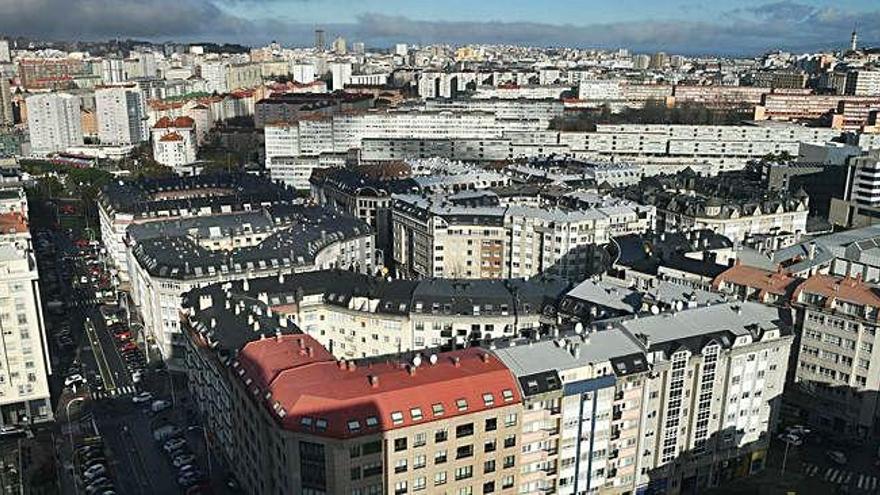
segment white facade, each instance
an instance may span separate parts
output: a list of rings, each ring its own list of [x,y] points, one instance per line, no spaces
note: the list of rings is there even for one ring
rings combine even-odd
[[[145,100],[142,92],[134,86],[117,86],[97,89],[95,93],[99,140],[104,144],[128,145],[137,144],[148,139],[147,117]]]
[[[352,64],[345,62],[334,62],[330,64],[330,69],[332,77],[332,87],[334,91],[343,89],[349,83],[352,76]]]
[[[206,61],[200,66],[202,79],[206,81],[206,88],[209,93],[214,93],[223,94],[228,92],[227,82],[227,78],[226,74],[228,65],[226,62],[216,61]]]
[[[79,98],[68,94],[56,93],[32,95],[26,99],[28,111],[28,123],[32,154],[43,155],[63,151],[69,147],[83,144],[83,136],[81,123]]]
[[[310,84],[316,80],[316,67],[312,64],[295,63],[291,65],[291,69],[292,79],[296,82],[302,84]]]

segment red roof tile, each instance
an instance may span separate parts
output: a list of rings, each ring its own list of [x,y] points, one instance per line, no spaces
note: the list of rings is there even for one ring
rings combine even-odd
[[[10,213],[6,213],[0,214],[0,235],[11,233],[24,233],[28,231],[27,219],[21,214],[17,212],[12,212]]]
[[[717,288],[723,282],[731,283],[749,287],[767,293],[779,295],[786,295],[800,279],[783,272],[773,272],[742,264],[737,265],[721,273],[713,282],[713,286]]]
[[[880,307],[880,295],[877,287],[862,282],[859,278],[855,278],[816,274],[810,277],[795,291],[794,298],[797,299],[801,293],[818,294],[828,298],[828,306],[830,307],[834,300],[843,301],[865,306]]]
[[[517,403],[521,400],[514,376],[496,357],[481,349],[473,348],[439,354],[435,365],[426,360],[418,369],[395,362],[360,364],[326,360],[326,350],[315,350],[312,359],[302,359],[292,337],[279,340],[268,338],[261,345],[287,346],[290,350],[257,355],[253,349],[240,355],[240,365],[245,371],[242,378],[251,380],[249,386],[261,400],[267,391],[272,393],[266,404],[285,429],[339,438],[351,437],[411,426],[415,424],[464,415]],[[434,416],[433,409],[434,404],[442,404],[443,415]],[[462,399],[467,402],[466,410],[458,410],[457,401]],[[415,407],[421,412],[421,420],[411,414]],[[493,395],[490,403],[484,402],[484,393]],[[357,428],[350,428],[349,421],[357,421]],[[392,419],[392,413],[401,413],[397,420]],[[260,385],[269,382],[268,389]]]
[[[175,132],[171,132],[162,136],[159,140],[161,142],[172,142],[181,141],[184,139],[183,138],[179,133]]]

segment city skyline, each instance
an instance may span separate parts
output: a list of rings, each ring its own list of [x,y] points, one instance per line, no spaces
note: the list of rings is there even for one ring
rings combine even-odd
[[[58,40],[96,40],[127,37],[157,41],[205,41],[234,42],[256,45],[275,40],[286,45],[310,45],[315,27],[325,30],[329,39],[338,35],[376,47],[387,47],[396,42],[465,44],[484,43],[611,49],[620,47],[640,51],[663,50],[686,54],[746,55],[777,49],[800,51],[843,48],[847,45],[850,31],[858,29],[861,40],[868,46],[880,39],[880,11],[865,0],[838,2],[815,1],[743,2],[720,5],[708,2],[626,0],[622,3],[557,1],[552,9],[531,1],[465,3],[457,0],[439,6],[426,2],[390,2],[239,0],[165,0],[133,1],[79,0],[72,5],[54,0],[19,2],[4,0],[0,2],[0,31],[8,35]]]

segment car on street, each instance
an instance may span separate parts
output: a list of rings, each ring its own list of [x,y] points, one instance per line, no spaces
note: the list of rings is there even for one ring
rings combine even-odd
[[[149,392],[144,391],[132,397],[132,402],[138,404],[143,403],[147,403],[153,399],[153,395]]]
[[[172,405],[170,401],[164,400],[155,400],[151,405],[151,411],[154,413],[158,413],[170,409]]]
[[[188,464],[192,464],[195,460],[195,455],[191,454],[185,454],[174,457],[172,461],[173,466],[179,468],[183,466]]]
[[[78,373],[73,374],[66,377],[64,383],[65,387],[71,387],[72,385],[79,384],[86,380]]]
[[[839,465],[843,465],[847,464],[847,458],[844,453],[838,451],[830,450],[826,452],[826,456],[833,462]]]
[[[84,470],[82,473],[83,478],[90,481],[98,478],[98,477],[107,473],[107,469],[105,465],[101,464],[97,464]]]
[[[198,470],[197,466],[196,466],[192,464],[185,464],[185,465],[178,467],[178,471],[179,475],[181,475],[192,472]]]
[[[197,471],[192,471],[179,476],[177,480],[179,485],[186,488],[193,486],[200,483],[204,481],[204,477],[201,472]]]
[[[106,459],[103,457],[93,457],[95,458],[84,459],[80,465],[85,469],[90,468],[95,465],[106,464]]]
[[[130,331],[126,330],[115,334],[116,339],[120,341],[128,341],[131,339],[132,335]]]
[[[11,436],[23,434],[24,430],[20,427],[13,425],[4,425],[0,427],[0,436]]]
[[[170,453],[186,445],[186,440],[179,438],[175,438],[167,441],[163,446],[163,448],[166,453]]]
[[[130,342],[126,342],[119,347],[120,352],[134,351],[137,350],[137,345],[133,342],[128,341]]]

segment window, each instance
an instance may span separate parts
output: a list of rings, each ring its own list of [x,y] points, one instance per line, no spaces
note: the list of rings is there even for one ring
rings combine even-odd
[[[490,453],[495,451],[496,449],[496,442],[493,438],[493,440],[487,441],[484,444],[484,452],[486,453]]]
[[[460,459],[472,457],[474,453],[474,449],[472,443],[471,445],[459,446],[456,450],[456,459]]]
[[[373,476],[382,475],[382,466],[380,462],[372,462],[374,463],[365,464],[362,468],[362,474],[363,478],[368,478]]]
[[[315,422],[315,426],[317,430],[322,431],[327,429],[328,423],[326,419],[317,419]]]
[[[516,437],[514,436],[509,436],[504,439],[504,448],[510,448],[515,446],[516,444]]]
[[[490,407],[494,405],[494,396],[490,393],[484,393],[482,397],[483,397],[484,405],[488,407]]]
[[[370,416],[366,418],[365,422],[367,427],[374,427],[378,425],[378,418],[374,416]]]
[[[435,430],[435,443],[439,443],[444,442],[448,439],[448,430],[445,429]]]
[[[436,403],[432,405],[432,411],[434,416],[441,416],[445,413],[442,403]]]
[[[362,451],[363,455],[369,455],[373,454],[380,453],[382,449],[380,441],[376,441],[363,444]]]
[[[425,489],[426,487],[426,478],[424,477],[417,477],[413,482],[413,491],[420,491]]]
[[[361,426],[359,421],[357,420],[349,420],[348,423],[348,428],[350,432],[355,432],[359,430],[360,430]]]
[[[395,495],[402,495],[407,493],[407,482],[405,481],[400,481],[395,484]]]
[[[473,435],[474,431],[474,427],[473,423],[469,423],[465,424],[456,426],[456,438],[460,438],[469,436]]]
[[[412,408],[410,411],[411,416],[413,421],[419,421],[423,419],[423,417],[422,412],[420,408]]]
[[[399,425],[403,424],[404,417],[402,412],[399,411],[395,411],[391,413],[391,418],[394,425]]]
[[[512,390],[508,389],[504,389],[503,391],[502,389],[502,396],[504,401],[507,402],[511,402],[514,398]]]
[[[359,445],[354,445],[350,447],[350,458],[356,458],[360,456],[361,454],[361,446]]]
[[[485,421],[485,430],[486,432],[495,431],[497,428],[497,418],[487,418]]]
[[[413,463],[413,469],[420,469],[425,467],[426,463],[426,457],[423,453],[419,455],[415,456]]]
[[[401,437],[403,438],[398,438],[394,440],[394,451],[397,452],[402,451],[407,449],[407,438],[405,437]]]
[[[513,487],[514,483],[514,476],[509,475],[502,478],[502,489],[505,489]]]
[[[504,419],[505,426],[510,427],[516,425],[517,421],[517,414],[515,413],[510,413],[505,416],[505,421]]]
[[[407,471],[407,459],[400,459],[395,462],[394,472],[397,473],[403,473]]]
[[[461,398],[456,400],[456,404],[459,411],[466,411],[468,408],[468,404],[466,400],[466,399]]]
[[[414,439],[413,446],[416,447],[420,447],[426,445],[427,439],[427,435],[424,431],[419,433],[414,434]]]
[[[356,480],[360,479],[361,475],[361,472],[360,467],[352,467],[350,471],[350,479],[352,480]]]
[[[506,469],[514,467],[515,463],[515,455],[509,455],[504,457],[503,462],[503,468]]]
[[[483,488],[482,490],[483,494],[485,494],[494,493],[495,489],[495,482],[493,481],[488,481],[483,484]]]
[[[486,474],[495,472],[496,468],[496,463],[494,459],[493,460],[489,460],[484,462],[484,473],[487,473]]]
[[[456,481],[471,478],[473,475],[473,467],[469,465],[457,468],[455,472],[455,477]]]
[[[435,473],[434,480],[434,486],[438,486],[446,484],[447,480],[447,473],[445,471],[441,472]]]
[[[447,451],[445,450],[440,450],[435,453],[435,457],[434,462],[436,464],[441,464],[447,462]]]

